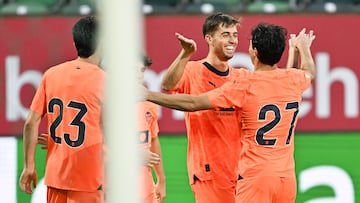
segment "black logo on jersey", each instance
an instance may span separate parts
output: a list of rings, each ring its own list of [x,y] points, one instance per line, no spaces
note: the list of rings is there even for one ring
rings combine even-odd
[[[230,112],[235,111],[235,108],[233,107],[226,107],[228,108],[224,107],[221,107],[219,111],[224,111],[228,112],[232,111]]]
[[[213,82],[209,81],[207,82],[214,87],[216,87],[216,86]]]

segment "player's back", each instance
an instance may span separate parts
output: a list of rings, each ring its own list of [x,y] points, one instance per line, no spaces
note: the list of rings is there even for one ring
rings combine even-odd
[[[103,88],[105,76],[104,71],[97,66],[89,63],[77,60],[73,60],[56,66],[49,69],[44,75],[46,101],[48,126],[50,133],[50,139],[48,149],[46,177],[45,182],[48,185],[56,188],[83,191],[94,191],[103,184],[103,156],[102,158],[103,132],[101,126],[101,109],[103,97]]]
[[[293,149],[294,151],[293,137],[299,108],[301,101],[301,96],[303,92],[310,84],[310,79],[306,77],[304,71],[294,70],[287,70],[277,69],[270,71],[261,71],[255,72],[249,77],[247,81],[249,85],[245,97],[245,102],[241,108],[242,132],[243,137],[242,142],[243,147],[240,159],[239,166],[240,174],[245,177],[252,177],[262,175],[289,177],[294,175],[294,170]]]

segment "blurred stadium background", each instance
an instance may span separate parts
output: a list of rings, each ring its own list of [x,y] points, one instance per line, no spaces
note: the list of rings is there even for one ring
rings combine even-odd
[[[179,32],[198,41],[198,51],[193,57],[194,61],[206,55],[207,49],[202,37],[201,28],[202,22],[208,14],[219,11],[231,14],[242,18],[242,24],[239,30],[239,44],[235,57],[230,61],[233,66],[239,68],[253,68],[247,53],[250,28],[259,22],[270,22],[285,26],[290,33],[296,33],[302,28],[314,29],[317,37],[312,48],[318,71],[317,81],[304,95],[295,141],[296,170],[298,181],[298,192],[297,203],[353,203],[360,202],[360,172],[359,167],[360,143],[359,87],[360,69],[358,60],[360,41],[360,0],[145,0],[142,5],[142,11],[144,15],[144,45],[146,51],[154,61],[151,69],[146,72],[145,79],[149,89],[160,91],[160,79],[164,71],[181,49],[173,33]],[[40,81],[42,73],[49,67],[65,60],[72,60],[75,56],[69,31],[76,20],[82,15],[97,14],[98,2],[89,0],[0,0],[0,126],[0,189],[1,203],[43,203],[45,194],[43,188],[39,186],[33,196],[26,195],[19,190],[17,182],[22,169],[23,154],[21,137],[23,122],[26,117],[31,100]],[[186,167],[186,153],[187,149],[183,113],[160,107],[160,136],[167,179],[167,198],[165,202],[172,203],[190,203],[194,201],[188,182]],[[38,151],[37,167],[40,180],[44,174],[45,154],[39,147]],[[119,59],[126,48],[119,45]],[[123,19],[117,19],[117,26],[122,26]],[[280,65],[285,66],[285,60],[281,60]],[[119,67],[126,74],[126,67]],[[41,131],[45,131],[44,124]]]

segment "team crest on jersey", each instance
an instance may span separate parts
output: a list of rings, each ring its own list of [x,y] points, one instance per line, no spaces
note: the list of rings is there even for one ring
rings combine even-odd
[[[150,124],[152,120],[152,116],[151,112],[148,112],[148,110],[145,114],[145,119],[148,124]]]

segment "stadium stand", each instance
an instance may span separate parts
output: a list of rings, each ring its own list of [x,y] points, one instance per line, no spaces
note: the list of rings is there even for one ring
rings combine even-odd
[[[246,8],[246,12],[251,13],[283,13],[290,12],[290,7],[289,0],[256,0],[249,4]]]
[[[296,0],[290,0],[289,2],[290,6],[292,9],[292,11],[299,12],[320,13],[345,13],[360,12],[360,0],[304,0],[300,1]]]
[[[183,11],[184,7],[188,2],[188,0],[144,0],[143,7],[142,9],[144,14],[148,15],[155,14],[175,14],[180,13]]]
[[[192,14],[208,14],[220,11],[227,13],[250,13],[252,14],[261,13],[326,13],[330,14],[335,13],[360,13],[360,0],[143,0],[142,11],[144,15],[163,15]],[[0,16],[27,16],[50,15],[84,15],[93,14],[97,12],[97,0],[0,0]]]
[[[97,8],[95,0],[71,0],[67,3],[63,4],[63,5],[59,10],[60,13],[64,15],[85,15],[92,14],[96,13],[96,8]]]
[[[0,9],[0,15],[5,16],[29,16],[50,15],[85,15],[92,14],[96,12],[96,0],[35,0],[37,1],[31,0],[1,0],[0,3],[1,4]]]
[[[0,10],[1,15],[30,15],[43,15],[48,14],[49,10],[49,6],[50,7],[56,4],[56,0],[39,0],[35,1],[25,0],[11,0],[5,3],[4,3]]]
[[[191,13],[195,14],[199,13],[203,14],[207,14],[220,11],[222,12],[229,13],[233,13],[242,12],[245,8],[245,6],[251,1],[247,0],[197,0],[192,0],[194,1],[189,1],[187,5],[185,6],[184,13],[186,13],[191,14]]]

